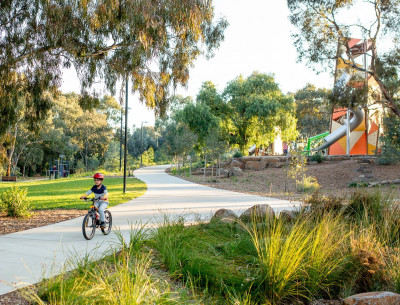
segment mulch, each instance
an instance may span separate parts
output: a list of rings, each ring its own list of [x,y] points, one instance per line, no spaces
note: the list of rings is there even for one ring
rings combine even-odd
[[[68,210],[57,209],[53,210],[41,210],[33,211],[31,217],[27,218],[9,217],[4,214],[0,214],[0,235],[3,235],[34,228],[51,224],[75,218],[86,214],[88,210]]]
[[[303,200],[309,196],[309,193],[302,193],[298,191],[294,180],[287,176],[288,167],[284,168],[268,168],[258,171],[254,171],[244,170],[242,176],[231,178],[214,178],[199,176],[181,176],[180,178],[201,184],[216,188],[262,196],[278,198],[288,200]],[[360,175],[359,169],[361,165],[357,160],[344,160],[342,161],[329,161],[306,166],[304,173],[307,176],[315,177],[320,187],[320,193],[325,195],[342,196],[347,197],[357,189],[349,187],[349,184]],[[390,165],[371,164],[369,167],[376,181],[392,180],[400,178],[400,164]],[[379,188],[383,191],[393,193],[396,199],[400,199],[400,185],[399,184]],[[377,188],[362,188],[362,190],[374,191]]]

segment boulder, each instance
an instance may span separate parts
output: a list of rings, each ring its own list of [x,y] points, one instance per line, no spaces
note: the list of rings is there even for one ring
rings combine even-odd
[[[273,168],[279,168],[283,167],[286,163],[284,162],[276,162],[272,163],[268,163],[268,167]]]
[[[240,160],[242,163],[247,163],[249,161],[260,161],[261,159],[261,157],[259,156],[244,156],[246,157],[241,157]]]
[[[228,169],[222,168],[219,170],[219,176],[222,177],[229,177],[229,175],[230,171]]]
[[[235,222],[238,218],[236,214],[231,210],[227,209],[219,209],[219,210],[215,212],[214,216],[211,218],[210,222],[220,221],[221,222],[227,223],[231,223]]]
[[[295,213],[293,211],[287,210],[282,210],[279,214],[279,218],[287,221],[292,221],[296,219]]]
[[[400,304],[400,295],[395,293],[383,291],[378,291],[380,292],[373,292],[363,293],[351,296],[346,298],[343,303],[345,305],[395,305]]]
[[[232,160],[232,161],[228,167],[229,168],[233,168],[237,167],[241,169],[244,169],[245,168],[245,164],[244,164],[241,162],[237,160]]]
[[[243,175],[243,172],[241,168],[237,167],[234,167],[230,169],[229,172],[228,176],[230,177],[235,176],[239,176]]]
[[[231,164],[232,160],[232,158],[229,158],[223,162],[220,163],[220,167],[222,168],[226,168]]]
[[[261,161],[247,161],[245,164],[245,169],[248,170],[261,170],[265,168],[266,168],[267,162],[263,160]]]
[[[267,218],[276,216],[272,208],[267,204],[263,204],[261,205],[255,205],[251,207],[241,214],[240,219],[244,222],[250,222],[254,220],[258,221],[262,221],[266,219]]]
[[[269,158],[267,159],[268,165],[270,165],[274,163],[279,163],[280,161],[280,159],[275,157],[271,158]]]
[[[231,161],[224,161],[226,162],[221,162],[220,165],[221,168],[226,168],[230,165]]]

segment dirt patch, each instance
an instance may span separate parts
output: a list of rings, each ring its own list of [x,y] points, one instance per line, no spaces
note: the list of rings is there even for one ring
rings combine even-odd
[[[297,189],[295,181],[287,176],[288,167],[280,168],[268,168],[258,171],[244,171],[242,176],[229,178],[214,178],[199,176],[181,176],[181,178],[200,184],[222,189],[264,196],[290,200],[302,200],[311,194],[309,193],[301,192]],[[358,170],[361,165],[357,160],[345,160],[343,161],[330,161],[314,164],[307,165],[305,168],[305,174],[316,178],[320,188],[320,192],[326,195],[347,196],[355,191],[355,188],[349,187],[349,184],[362,174]],[[400,179],[400,164],[394,165],[387,165],[371,164],[367,166],[371,170],[376,181]],[[393,192],[396,198],[400,198],[400,184],[382,187],[379,188],[384,191]],[[372,192],[376,188],[362,188]]]
[[[15,291],[1,295],[0,296],[0,305],[27,305],[31,304],[31,303],[24,299],[17,291]]]
[[[60,222],[81,216],[86,214],[88,210],[65,210],[58,209],[54,210],[43,210],[33,211],[31,218],[25,218],[9,217],[4,214],[0,214],[0,235],[3,235],[25,230]]]

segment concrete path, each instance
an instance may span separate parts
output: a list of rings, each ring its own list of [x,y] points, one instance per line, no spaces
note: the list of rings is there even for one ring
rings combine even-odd
[[[148,190],[144,195],[128,202],[111,208],[113,219],[113,225],[119,228],[125,237],[129,239],[129,232],[132,224],[141,223],[157,224],[162,221],[164,213],[172,217],[184,214],[194,213],[204,219],[209,219],[215,211],[221,208],[229,208],[239,214],[247,208],[257,203],[267,203],[277,212],[283,209],[291,208],[296,204],[283,200],[249,195],[217,189],[199,185],[168,175],[163,171],[169,166],[154,166],[135,171],[135,176],[147,184]],[[113,233],[104,237],[99,229],[91,241],[85,241],[81,231],[82,217],[55,224],[6,235],[0,236],[0,295],[15,289],[15,284],[19,283],[19,287],[38,282],[44,277],[48,277],[59,273],[70,256],[83,257],[87,252],[94,256],[99,255],[111,247],[116,245],[116,237]],[[195,216],[191,214],[187,217],[188,221],[194,220]]]

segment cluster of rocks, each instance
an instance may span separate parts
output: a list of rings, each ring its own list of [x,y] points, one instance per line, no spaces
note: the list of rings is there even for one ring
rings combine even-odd
[[[205,175],[210,176],[213,172],[215,176],[224,177],[242,176],[244,170],[257,171],[262,170],[266,168],[279,168],[287,164],[290,159],[290,156],[246,156],[248,157],[234,158],[230,158],[220,164],[219,168],[213,168],[209,167],[205,169],[203,168],[198,169],[192,174],[197,175]]]
[[[226,223],[232,223],[240,221],[247,223],[253,221],[261,222],[267,219],[276,217],[274,210],[267,204],[261,204],[259,205],[255,205],[249,208],[245,211],[238,217],[232,210],[226,209],[219,209],[210,220],[212,222],[218,221]],[[292,220],[296,218],[294,211],[284,210],[279,213],[279,217],[283,219]]]
[[[360,160],[360,167],[356,170],[359,174],[359,176],[354,179],[353,182],[360,183],[368,183],[376,180],[375,175],[374,177],[372,169],[371,167],[371,163],[372,165],[374,161],[372,159],[368,159],[367,158]]]
[[[244,170],[255,171],[259,171],[268,168],[280,168],[288,164],[293,156],[244,156],[246,157],[234,158],[230,158],[223,162],[218,166],[210,166],[205,169],[201,167],[193,172],[194,175],[201,175],[223,177],[241,176]],[[376,157],[371,157],[365,158],[365,156],[324,156],[324,161],[331,162],[350,160],[358,160],[361,164],[359,171],[361,172],[356,182],[365,181],[373,181],[374,179],[372,172],[368,165],[372,163]],[[309,162],[313,164],[318,162]]]

